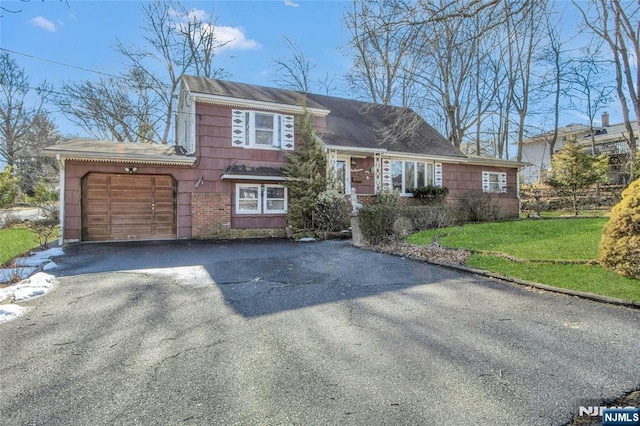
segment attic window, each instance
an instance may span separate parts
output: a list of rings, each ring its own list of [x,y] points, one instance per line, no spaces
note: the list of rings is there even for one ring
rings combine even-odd
[[[232,146],[245,148],[294,150],[294,120],[293,116],[254,111],[232,110]]]

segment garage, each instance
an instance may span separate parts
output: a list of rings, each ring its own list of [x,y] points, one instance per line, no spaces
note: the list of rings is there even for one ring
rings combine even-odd
[[[153,175],[90,173],[82,178],[81,187],[81,239],[85,241],[103,241],[165,239],[176,238],[176,182],[171,175]]]

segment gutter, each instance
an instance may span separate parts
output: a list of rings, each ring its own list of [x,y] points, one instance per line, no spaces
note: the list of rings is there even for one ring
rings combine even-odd
[[[57,158],[62,158],[63,160],[71,160],[91,162],[131,163],[157,165],[172,165],[181,166],[179,165],[190,166],[196,162],[196,157],[191,157],[173,158],[169,159],[160,157],[138,156],[129,156],[125,157],[121,156],[115,156],[111,154],[97,153],[93,153],[61,152],[59,151],[55,154]]]
[[[224,173],[220,176],[222,180],[250,180],[254,181],[258,180],[263,181],[279,181],[277,182],[291,180],[290,178],[282,176],[270,176],[250,175],[230,174]]]

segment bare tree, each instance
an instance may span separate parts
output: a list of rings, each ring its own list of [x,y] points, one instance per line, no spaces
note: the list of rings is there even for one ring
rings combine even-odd
[[[582,49],[582,55],[578,58],[573,59],[568,66],[566,77],[566,85],[564,92],[572,101],[572,107],[586,115],[588,119],[591,136],[591,141],[592,153],[595,153],[595,136],[596,130],[594,125],[595,117],[601,109],[612,101],[612,97],[615,87],[611,85],[609,77],[605,75],[606,62],[596,56],[599,51],[601,46],[599,44],[594,47],[588,46]]]
[[[517,15],[507,12],[508,20],[506,18],[508,42],[508,51],[510,62],[509,74],[511,90],[511,104],[518,116],[518,124],[516,144],[517,148],[516,160],[521,162],[526,121],[530,108],[530,99],[532,91],[532,84],[534,60],[534,54],[539,47],[546,28],[544,23],[548,16],[546,12],[547,0],[531,2],[526,7],[522,9],[522,13]]]
[[[3,52],[0,56],[0,157],[10,166],[16,166],[24,148],[30,144],[26,139],[40,116],[46,115],[45,104],[50,93],[50,87],[44,82],[34,89],[30,85],[29,78],[25,72],[9,54]]]
[[[42,150],[46,147],[61,142],[63,139],[56,126],[45,114],[36,115],[30,129],[19,142],[18,155],[16,159],[16,172],[20,179],[20,186],[23,192],[31,195],[41,179],[51,181],[57,176],[58,170],[56,159],[44,155]]]
[[[73,82],[63,85],[54,97],[54,101],[68,118],[91,135],[99,139],[132,142],[153,142],[159,140],[163,136],[159,134],[164,117],[164,104],[162,98],[158,97],[156,91],[149,89],[153,82],[147,80],[148,74],[138,69],[133,69],[124,77],[104,77],[95,82],[89,81]]]
[[[289,49],[292,55],[290,59],[282,59],[284,58],[273,59],[276,69],[275,77],[273,80],[274,83],[283,88],[300,91],[306,93],[311,92],[311,79],[312,71],[318,66],[306,56],[295,42],[287,37],[283,37],[283,42]]]
[[[636,115],[636,120],[640,125],[640,86],[636,87],[640,82],[640,6],[635,2],[622,2],[618,0],[590,0],[590,11],[580,3],[574,2],[582,14],[585,26],[604,41],[610,48],[613,56],[616,79],[616,92],[620,103],[627,132],[627,141],[629,153],[628,168],[632,179],[634,173],[632,165],[636,158],[637,142],[635,133],[630,121],[629,99]]]
[[[124,57],[128,71],[124,74],[111,78],[103,78],[96,82],[92,81],[70,83],[62,87],[61,94],[55,97],[55,102],[64,114],[91,134],[101,138],[135,142],[152,142],[169,143],[174,104],[173,97],[177,92],[182,76],[188,73],[206,77],[221,77],[225,75],[225,70],[214,67],[215,52],[226,43],[218,40],[213,15],[194,10],[188,10],[178,2],[157,0],[142,5],[144,43],[136,45],[118,40],[114,49]]]
[[[349,45],[354,51],[352,70],[347,76],[347,81],[354,90],[363,94],[374,103],[389,105],[394,101],[404,106],[408,105],[410,96],[413,92],[410,87],[411,80],[403,71],[412,69],[412,46],[419,32],[410,25],[406,25],[407,16],[413,13],[413,8],[398,1],[376,0],[369,2],[361,2],[354,0],[351,9],[345,12],[343,18],[350,33]]]

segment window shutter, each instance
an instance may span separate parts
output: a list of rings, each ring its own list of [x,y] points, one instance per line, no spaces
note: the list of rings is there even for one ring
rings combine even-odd
[[[485,192],[490,192],[490,181],[489,172],[485,171],[483,171],[482,174],[482,191]]]
[[[442,163],[435,163],[434,166],[435,177],[434,178],[434,186],[438,187],[442,187],[443,185],[442,167]]]
[[[275,114],[273,117],[273,127],[275,131],[274,135],[273,147],[282,147],[283,139],[283,116],[279,114]]]
[[[385,159],[382,159],[382,189],[386,189],[390,190],[392,189],[391,168],[391,160],[387,158],[383,158]]]
[[[506,193],[507,191],[507,175],[505,172],[501,172],[500,174],[499,172],[499,191],[502,193]]]
[[[237,147],[244,147],[248,140],[246,133],[245,126],[245,111],[239,110],[232,110],[232,146]]]
[[[294,117],[290,115],[282,115],[282,122],[281,145],[282,149],[287,150],[294,150]]]

